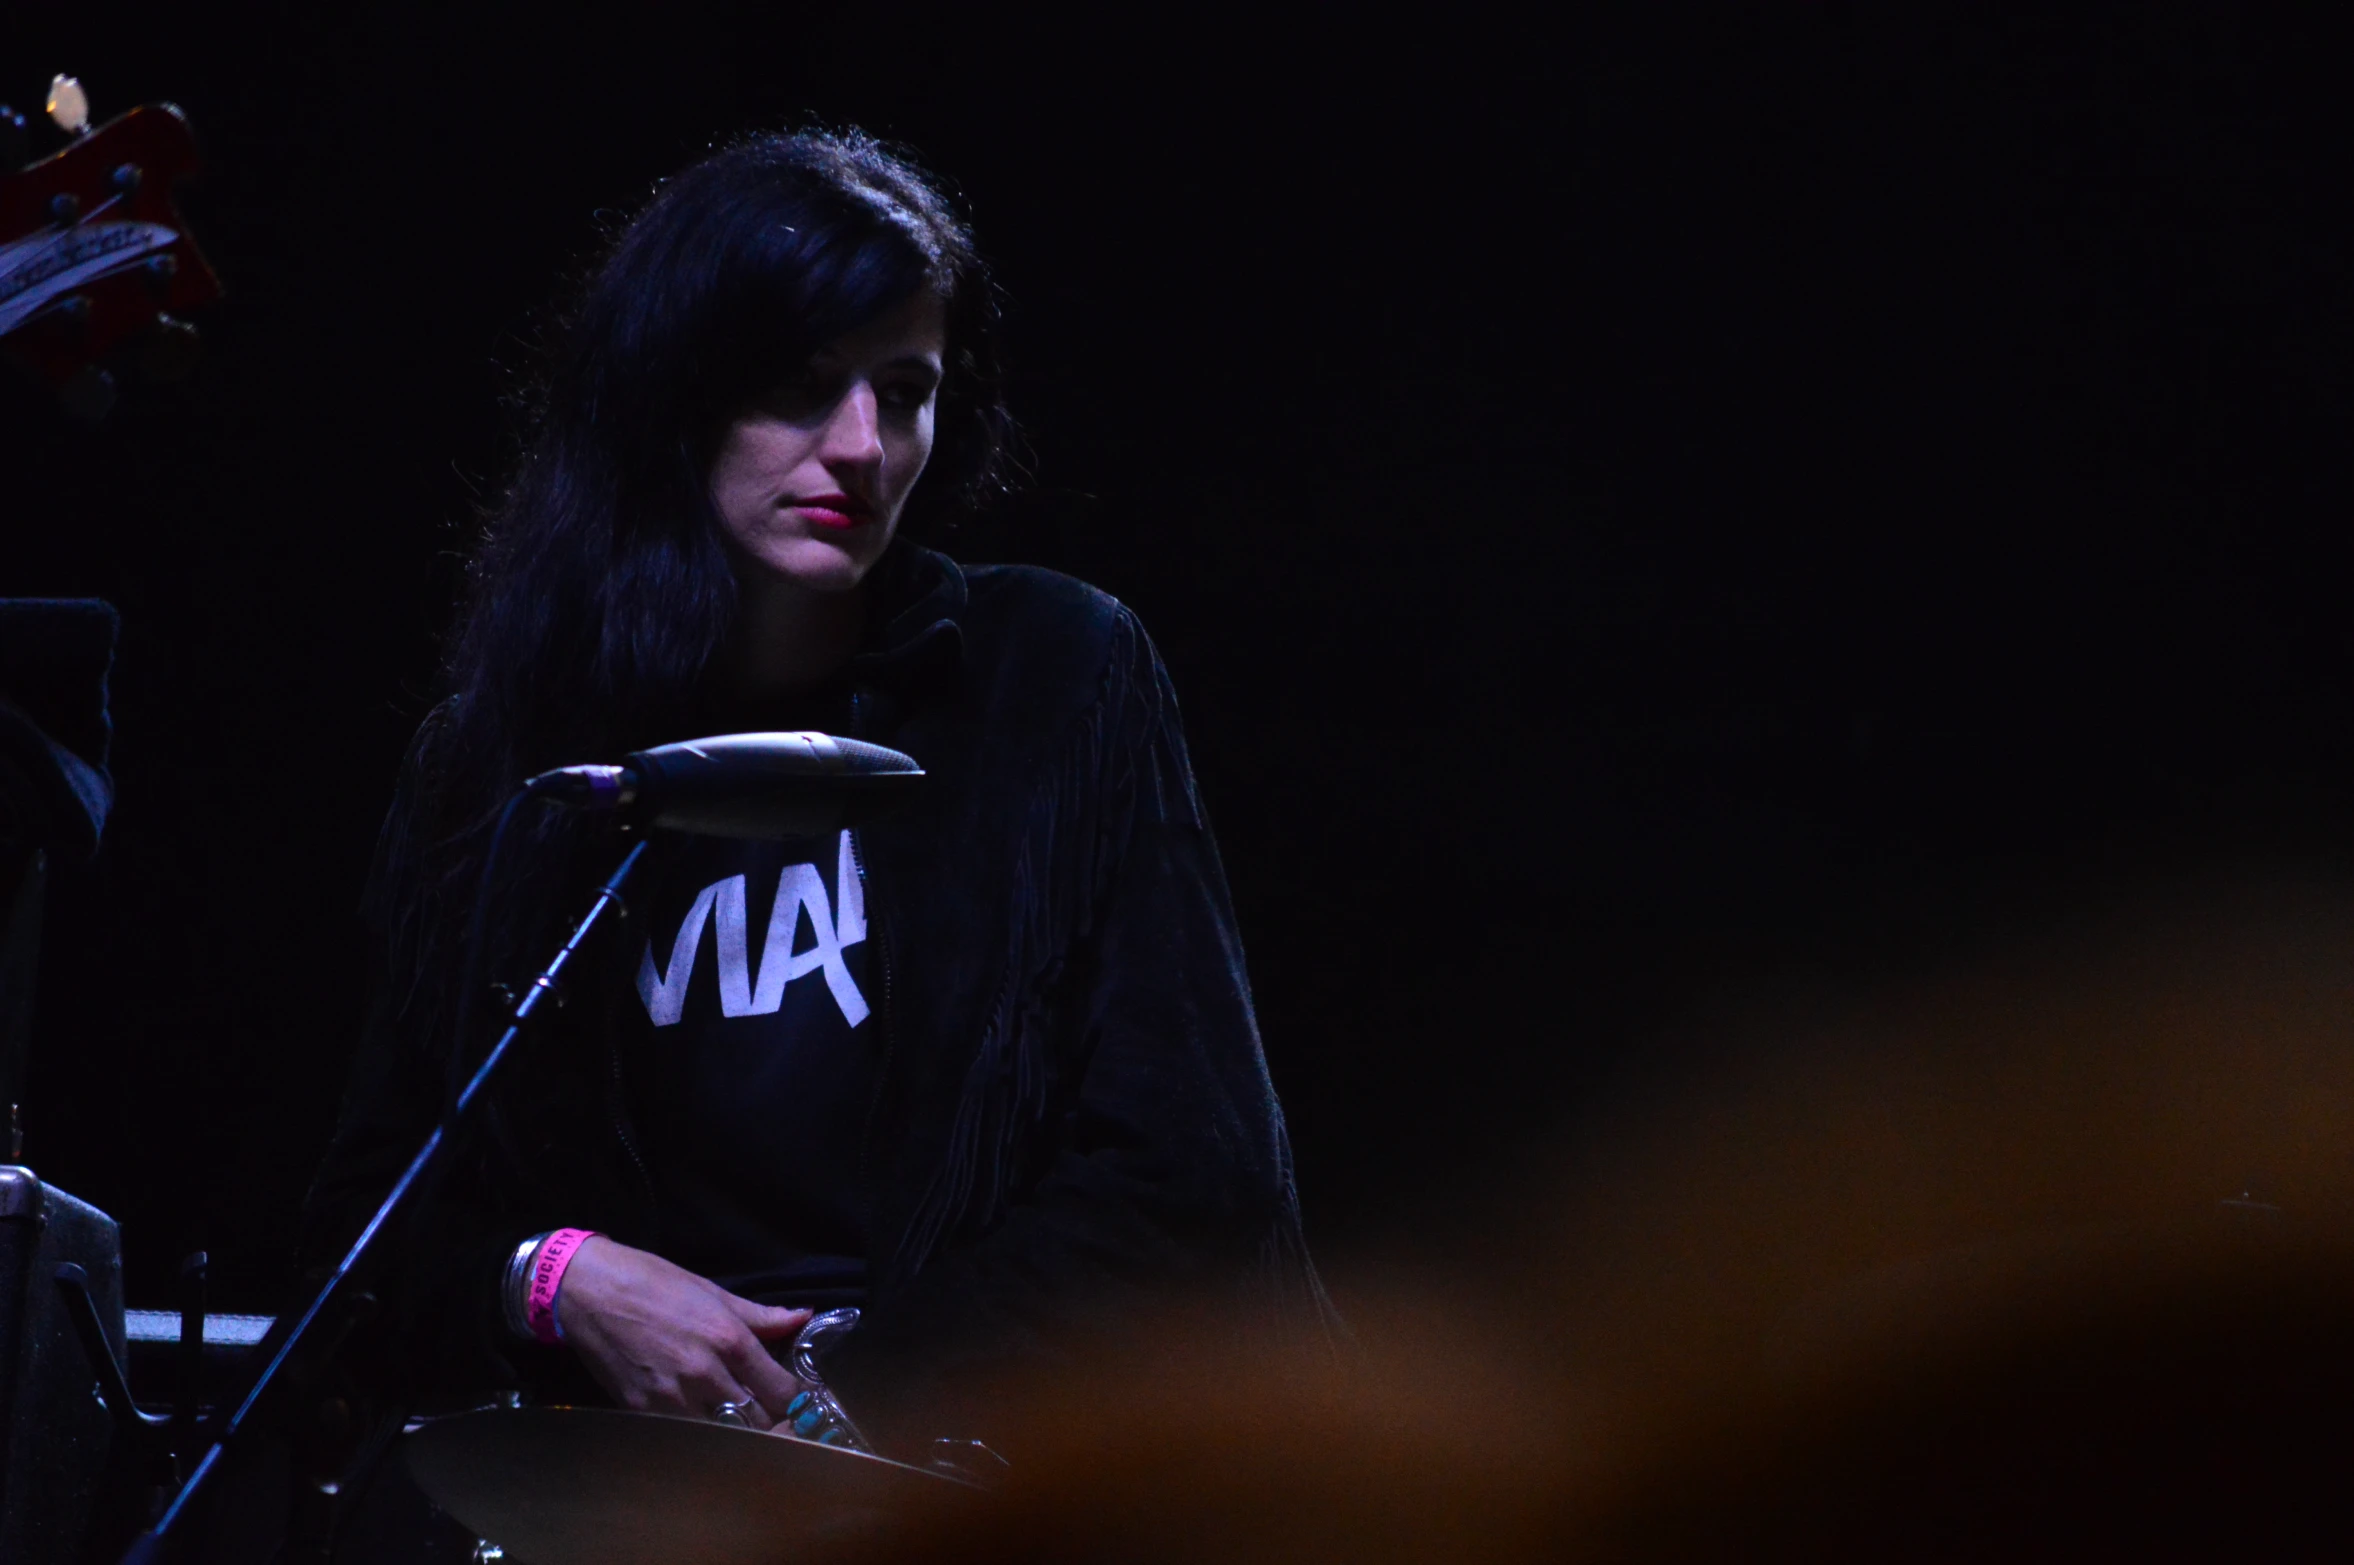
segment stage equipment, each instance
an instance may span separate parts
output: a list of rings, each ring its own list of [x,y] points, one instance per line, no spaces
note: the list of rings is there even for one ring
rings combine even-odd
[[[0,1166],[0,1415],[0,1559],[15,1565],[63,1565],[77,1558],[98,1511],[119,1438],[117,1405],[136,1419],[126,1395],[93,1396],[95,1356],[87,1353],[83,1333],[93,1329],[109,1363],[123,1347],[119,1230],[108,1214],[44,1183],[22,1166]],[[80,1300],[54,1286],[61,1267],[82,1280]]]
[[[150,1406],[168,1401],[193,1410],[216,1407],[251,1378],[256,1353],[274,1325],[273,1316],[199,1312],[201,1331],[183,1337],[184,1311],[131,1309],[125,1311],[126,1368],[135,1395]]]
[[[101,600],[0,599],[0,1104],[8,1122],[0,1125],[0,1163],[21,1157],[21,1107],[48,870],[52,860],[79,861],[95,853],[114,795],[107,763],[112,728],[107,712],[107,682],[120,623],[115,609]]]
[[[126,1552],[124,1563],[161,1561],[219,1478],[229,1456],[280,1400],[323,1373],[352,1326],[375,1308],[366,1287],[387,1261],[391,1233],[414,1234],[417,1211],[426,1206],[503,1065],[545,1009],[591,934],[621,902],[621,893],[649,848],[643,839],[632,845],[597,891],[588,909],[542,972],[521,989],[506,1026],[320,1290],[280,1337],[263,1369],[230,1413],[158,1521]],[[900,802],[923,775],[911,757],[830,735],[721,735],[634,754],[618,768],[568,768],[531,780],[501,816],[501,835],[519,803],[559,791],[547,778],[612,777],[612,796],[632,774],[649,802],[644,821],[707,820],[728,828],[720,834],[796,836],[813,823],[832,829],[855,816],[872,816],[886,797],[870,784],[873,776],[892,777],[890,802]],[[666,814],[660,799],[682,797],[692,804]],[[489,876],[472,922],[478,942]],[[677,795],[665,793],[671,775],[691,779]],[[497,836],[486,849],[486,863],[496,861]],[[631,801],[614,797],[609,807],[626,809]]]
[[[526,793],[581,809],[618,812],[625,823],[715,837],[753,838],[824,837],[893,806],[923,775],[907,756],[869,743],[807,731],[735,734],[671,744],[629,755],[619,766],[570,766],[529,779]]]
[[[124,1331],[119,1228],[107,1214],[44,1181],[23,1165],[22,1102],[48,864],[86,858],[96,850],[112,802],[106,686],[119,625],[114,608],[99,600],[0,600],[0,1105],[0,1331],[0,1561],[44,1565],[76,1559],[95,1515],[142,1501],[165,1456],[165,1440],[133,1405],[121,1378]]]
[[[704,1420],[613,1410],[554,1407],[483,1410],[417,1424],[400,1442],[410,1470],[427,1494],[478,1535],[533,1565],[751,1565],[823,1555],[831,1542],[871,1544],[878,1530],[907,1524],[941,1506],[968,1503],[983,1491],[961,1475],[786,1436]]]

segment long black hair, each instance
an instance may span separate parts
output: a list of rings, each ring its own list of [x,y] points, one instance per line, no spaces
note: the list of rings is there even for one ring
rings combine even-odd
[[[933,455],[902,520],[914,532],[935,528],[998,484],[1009,429],[997,352],[997,292],[952,201],[909,157],[855,130],[747,135],[669,179],[613,239],[556,325],[546,371],[524,402],[523,440],[511,484],[487,518],[447,656],[447,694],[417,742],[380,858],[371,910],[389,938],[399,1006],[428,1039],[446,1030],[464,923],[492,821],[523,778],[551,766],[600,759],[672,737],[735,625],[737,587],[706,481],[719,439],[731,421],[828,343],[929,288],[945,301],[947,334]],[[494,974],[547,925],[550,897],[571,882],[579,834],[553,815],[526,811],[504,860],[518,868],[490,890],[503,901],[487,971]]]

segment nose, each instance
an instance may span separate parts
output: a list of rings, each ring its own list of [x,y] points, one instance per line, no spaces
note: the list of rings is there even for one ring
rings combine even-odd
[[[830,467],[872,468],[880,465],[885,455],[879,428],[879,408],[875,388],[862,378],[853,383],[829,416],[821,445],[821,459]]]

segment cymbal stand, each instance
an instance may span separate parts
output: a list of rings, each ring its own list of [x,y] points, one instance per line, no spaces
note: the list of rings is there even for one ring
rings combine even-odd
[[[505,1029],[340,1262],[298,1318],[230,1415],[217,1426],[214,1438],[154,1526],[139,1536],[122,1558],[122,1565],[159,1565],[236,1448],[287,1384],[317,1375],[331,1359],[358,1318],[375,1306],[365,1282],[380,1266],[388,1235],[431,1196],[458,1142],[486,1099],[486,1090],[528,1026],[554,996],[560,979],[608,911],[620,905],[620,891],[647,851],[646,841],[636,842],[599,889],[593,903],[546,968],[525,987]]]

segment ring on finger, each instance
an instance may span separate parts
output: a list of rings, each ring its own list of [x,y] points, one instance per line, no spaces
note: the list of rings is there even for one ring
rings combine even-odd
[[[752,1405],[751,1399],[740,1401],[723,1401],[713,1406],[710,1412],[711,1420],[732,1427],[750,1428],[750,1424],[744,1411]]]

